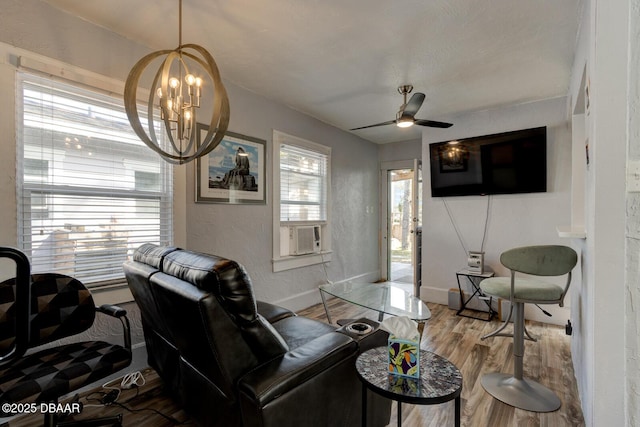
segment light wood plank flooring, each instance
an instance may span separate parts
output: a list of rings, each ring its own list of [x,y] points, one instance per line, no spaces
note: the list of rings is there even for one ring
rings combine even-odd
[[[484,391],[480,383],[481,375],[492,372],[513,372],[512,339],[504,337],[491,338],[481,342],[480,337],[498,328],[502,324],[496,320],[489,322],[457,316],[454,311],[443,305],[427,303],[432,315],[424,330],[421,348],[434,352],[448,359],[460,369],[463,375],[462,412],[461,424],[468,427],[485,426],[546,426],[550,427],[583,426],[584,422],[575,380],[570,349],[570,337],[566,335],[563,327],[527,321],[527,328],[534,336],[539,338],[537,342],[525,341],[524,376],[538,381],[550,388],[560,397],[563,406],[556,412],[540,414],[517,409],[496,400]],[[416,427],[421,426],[454,426],[454,401],[439,405],[425,406],[402,404],[403,426]],[[377,320],[377,313],[357,308],[334,298],[327,303],[332,319],[366,317]],[[298,313],[326,321],[323,305],[318,305]],[[396,415],[394,403],[390,426],[395,426]]]
[[[536,343],[525,341],[524,376],[540,381],[556,392],[562,400],[562,407],[554,413],[540,414],[515,409],[494,399],[484,391],[479,380],[483,374],[494,371],[511,372],[513,368],[511,338],[492,338],[481,342],[480,337],[498,327],[499,321],[488,322],[456,316],[455,312],[442,305],[428,303],[433,317],[427,322],[421,347],[446,357],[460,369],[463,375],[462,408],[462,425],[470,427],[483,426],[546,426],[555,427],[584,425],[570,353],[570,337],[566,336],[562,327],[527,321],[528,330],[540,339]],[[137,412],[129,412],[116,405],[104,407],[86,407],[81,418],[112,415],[119,413],[124,413],[124,426],[149,427],[170,427],[176,423],[151,410],[156,410],[184,425],[195,425],[185,413],[169,399],[162,389],[161,382],[153,370],[147,369],[144,373],[148,383],[137,391],[125,389],[118,402],[129,402],[125,406]],[[453,426],[453,402],[430,406],[402,405],[403,426],[413,427],[432,426]],[[333,319],[366,317],[376,319],[377,313],[365,310],[333,298],[328,304]],[[9,427],[33,427],[42,425],[42,418],[38,416],[24,416],[8,422]],[[324,307],[320,304],[298,312],[299,314],[325,321]],[[85,393],[81,397],[81,402],[86,403],[88,398],[97,397],[102,390],[96,389],[94,394]],[[396,403],[392,407],[390,426],[396,426]]]

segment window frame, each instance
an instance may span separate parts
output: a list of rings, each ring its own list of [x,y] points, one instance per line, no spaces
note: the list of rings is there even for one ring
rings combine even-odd
[[[67,67],[63,78],[49,73],[42,73],[39,68],[55,69],[53,65],[31,60],[26,60],[21,57],[21,63],[37,66],[33,68],[18,68],[15,79],[16,91],[15,107],[16,123],[16,180],[18,219],[17,244],[30,256],[30,251],[24,248],[31,234],[20,229],[31,228],[31,219],[23,215],[24,208],[30,208],[30,201],[24,197],[31,191],[41,192],[45,189],[46,197],[60,196],[69,192],[77,195],[86,194],[97,197],[104,197],[104,188],[100,187],[93,188],[69,186],[58,188],[52,184],[38,184],[25,182],[24,163],[25,158],[24,131],[24,106],[22,90],[23,82],[31,78],[40,80],[44,79],[51,81],[53,85],[62,84],[73,86],[79,90],[93,92],[100,96],[106,95],[121,101],[120,91],[113,91],[114,81],[109,86],[108,90],[85,83],[92,74],[75,68],[72,73]],[[176,183],[175,170],[172,166],[161,161],[162,163],[160,176],[162,184],[160,191],[150,191],[138,189],[110,191],[117,198],[125,196],[128,198],[157,200],[160,206],[159,222],[160,238],[163,243],[173,244],[174,239],[175,203],[173,189]],[[122,271],[122,276],[114,279],[86,284],[96,299],[97,303],[109,303],[133,301]],[[124,84],[116,81],[114,85],[123,88]],[[102,82],[98,79],[93,81]]]
[[[331,147],[326,146],[295,136],[274,129],[272,138],[273,184],[272,198],[273,204],[273,271],[276,272],[323,263],[331,261],[332,252],[331,247]],[[322,220],[298,221],[280,221],[281,209],[281,179],[280,150],[282,145],[289,145],[326,155],[327,159],[327,164],[325,180],[325,198],[324,203],[326,211],[326,219]],[[288,227],[297,225],[319,225],[321,229],[321,249],[320,253],[300,255],[288,255],[284,249],[288,247],[288,241],[285,242]]]

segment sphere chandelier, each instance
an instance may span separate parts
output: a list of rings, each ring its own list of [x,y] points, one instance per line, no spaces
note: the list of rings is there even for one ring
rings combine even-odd
[[[219,144],[227,130],[230,113],[228,97],[215,62],[207,50],[196,44],[182,44],[182,0],[179,0],[179,46],[173,50],[162,50],[153,52],[140,59],[131,70],[125,84],[124,97],[125,108],[129,122],[137,135],[144,143],[170,163],[183,164],[208,154]],[[149,64],[160,57],[164,58],[155,74],[150,88],[146,114],[146,127],[142,123],[138,110],[137,96],[138,84]],[[206,135],[199,142],[197,136],[197,112],[201,104],[201,99],[210,101],[212,112],[211,119],[205,122],[209,126]],[[165,138],[158,138],[157,129],[164,133]]]

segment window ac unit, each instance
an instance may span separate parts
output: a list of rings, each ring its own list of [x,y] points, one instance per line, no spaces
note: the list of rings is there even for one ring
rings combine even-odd
[[[289,244],[289,255],[299,255],[316,253],[320,253],[321,249],[321,228],[318,224],[311,226],[293,226],[289,228],[289,235],[290,239]]]

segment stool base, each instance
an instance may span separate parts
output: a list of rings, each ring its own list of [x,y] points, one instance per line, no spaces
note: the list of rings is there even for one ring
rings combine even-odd
[[[552,412],[557,410],[561,407],[561,402],[554,392],[542,385],[532,380],[524,379],[518,380],[510,374],[496,373],[485,374],[481,379],[481,383],[484,389],[495,398],[511,406],[522,409],[535,412]]]

